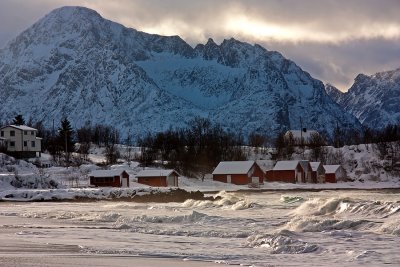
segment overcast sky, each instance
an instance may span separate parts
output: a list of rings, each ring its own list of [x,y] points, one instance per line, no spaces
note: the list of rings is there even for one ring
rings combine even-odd
[[[224,39],[233,37],[240,40],[260,44],[269,50],[279,51],[286,57],[294,61],[314,77],[333,84],[342,90],[347,90],[358,73],[372,74],[376,72],[400,68],[400,0],[230,0],[58,0],[0,0],[0,47],[4,47],[6,43],[53,9],[67,5],[79,5],[94,9],[105,18],[142,31],[167,35],[179,35],[190,44],[205,43],[209,37],[219,43]]]

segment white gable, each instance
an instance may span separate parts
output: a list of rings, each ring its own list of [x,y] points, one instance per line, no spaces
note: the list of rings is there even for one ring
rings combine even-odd
[[[255,162],[253,161],[228,161],[224,162],[220,162],[213,172],[212,174],[246,174],[248,173]]]
[[[297,166],[299,163],[299,161],[294,160],[292,161],[278,161],[273,169],[274,171],[281,170],[295,170]]]
[[[321,162],[310,162],[310,163],[312,170],[313,171],[317,171],[319,167],[321,164]]]
[[[274,166],[274,161],[272,160],[256,160],[256,161],[260,168],[264,171],[272,170]]]

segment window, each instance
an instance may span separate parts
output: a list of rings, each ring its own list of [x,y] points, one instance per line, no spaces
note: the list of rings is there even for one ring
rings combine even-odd
[[[15,136],[15,131],[10,131],[10,136]]]
[[[15,147],[15,141],[10,141],[10,147]]]
[[[31,147],[35,147],[35,141],[31,141]]]
[[[28,131],[24,131],[24,135],[27,135],[28,133]]]
[[[96,177],[95,179],[96,183],[112,183],[114,182],[114,178],[112,177]]]
[[[4,131],[1,131],[0,134],[1,137],[4,137]]]
[[[31,131],[31,135],[34,135],[34,131]]]
[[[27,141],[24,141],[24,147],[27,147]]]

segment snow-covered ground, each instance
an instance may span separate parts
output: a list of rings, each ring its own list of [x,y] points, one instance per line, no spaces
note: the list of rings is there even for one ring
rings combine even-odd
[[[84,164],[78,167],[68,167],[52,166],[48,168],[38,168],[32,163],[21,160],[17,160],[0,153],[0,190],[2,196],[12,194],[12,190],[42,189],[35,193],[31,190],[26,195],[33,200],[62,198],[69,199],[85,196],[100,198],[108,198],[111,191],[95,189],[83,189],[89,187],[89,179],[88,174],[93,170],[102,169],[97,165],[105,162],[102,148],[93,147],[89,156],[93,163]],[[312,190],[345,189],[367,189],[400,188],[400,178],[396,172],[389,172],[386,167],[391,163],[387,160],[381,160],[371,145],[359,145],[357,146],[347,146],[338,149],[331,147],[326,148],[330,155],[335,155],[341,162],[347,173],[349,181],[332,184],[306,184],[270,183],[266,182],[258,188],[250,188],[246,185],[241,186],[213,181],[210,177],[203,180],[197,178],[179,177],[179,187],[187,191],[217,192],[221,191],[256,190]],[[135,175],[142,169],[136,161],[127,162],[121,158],[120,163],[107,167],[111,169],[126,170],[130,176],[130,187],[136,189],[145,189],[149,186],[138,184]],[[51,156],[42,152],[41,158],[34,161],[44,164],[52,165]],[[303,153],[294,153],[293,158],[298,159],[308,156],[311,151],[307,150]],[[121,155],[125,155],[127,147],[120,145]],[[266,163],[271,164],[267,154],[262,156]],[[249,154],[254,159],[260,158],[260,154]],[[139,148],[133,148],[131,153],[140,153]],[[130,194],[128,191],[123,194]]]

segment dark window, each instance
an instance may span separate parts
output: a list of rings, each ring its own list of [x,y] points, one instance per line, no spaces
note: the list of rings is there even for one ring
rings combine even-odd
[[[31,147],[35,147],[35,141],[31,141]]]
[[[24,147],[27,147],[27,141],[24,141]]]
[[[10,136],[15,136],[15,131],[10,131]]]
[[[24,135],[27,135],[28,133],[28,131],[24,131]]]
[[[34,131],[31,131],[31,135],[34,135]]]
[[[1,137],[4,137],[4,131],[1,131],[0,134]]]
[[[112,177],[97,177],[96,179],[95,177],[95,182],[100,184],[103,183],[112,183],[114,182],[114,178]]]
[[[10,141],[10,147],[15,147],[15,142],[14,141]]]

